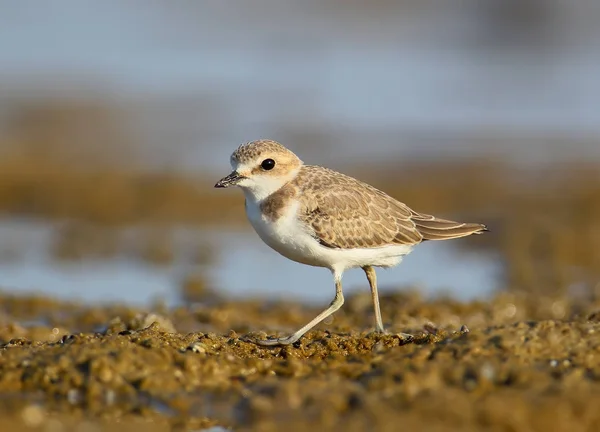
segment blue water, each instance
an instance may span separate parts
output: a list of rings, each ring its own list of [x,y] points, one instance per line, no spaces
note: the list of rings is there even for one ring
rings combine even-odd
[[[180,252],[175,264],[168,266],[156,266],[128,257],[119,256],[110,259],[73,262],[56,261],[48,254],[55,228],[44,222],[4,220],[0,225],[0,237],[6,240],[0,255],[0,289],[18,294],[37,293],[68,300],[77,300],[89,303],[114,302],[146,306],[159,299],[170,305],[181,304],[178,289],[181,279],[191,272],[205,274],[209,285],[222,295],[233,298],[295,299],[307,303],[327,303],[334,295],[333,283],[329,271],[292,262],[272,251],[251,231],[204,233],[181,229],[172,232]],[[418,246],[396,269],[378,270],[378,280],[382,292],[395,289],[416,288],[426,296],[445,294],[461,299],[484,298],[499,286],[500,267],[494,256],[477,253],[465,253],[454,248],[451,243],[437,243],[431,242]],[[216,262],[206,265],[193,264],[190,254],[185,253],[196,240],[200,245],[209,243],[217,246]],[[353,270],[346,273],[343,280],[346,293],[369,289],[362,270]],[[9,256],[6,249],[9,245],[13,251]]]

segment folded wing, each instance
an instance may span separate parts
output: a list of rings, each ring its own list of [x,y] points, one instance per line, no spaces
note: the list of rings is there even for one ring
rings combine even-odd
[[[298,195],[301,200],[300,217],[313,229],[315,238],[327,247],[344,249],[381,247],[391,245],[411,245],[419,243],[423,239],[411,218],[412,212],[408,207],[369,185],[352,178],[325,168],[314,166],[304,166],[296,181],[296,185],[302,189]]]
[[[442,219],[429,215],[413,212],[411,219],[424,240],[444,240],[458,238],[468,236],[474,234],[480,234],[489,230],[485,225],[476,223],[463,223]]]
[[[458,223],[415,212],[407,206],[374,187],[346,175],[319,166],[304,166],[294,182],[300,192],[298,196],[301,201],[299,215],[307,225],[312,228],[312,233],[321,244],[327,247],[344,249],[381,247],[393,245],[415,245],[424,240],[440,240],[461,237],[485,231],[485,226],[478,224]]]

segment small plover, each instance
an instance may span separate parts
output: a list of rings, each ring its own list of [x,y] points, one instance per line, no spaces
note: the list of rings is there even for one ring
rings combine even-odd
[[[378,189],[356,179],[324,167],[304,164],[292,151],[272,140],[258,140],[240,145],[229,158],[234,171],[217,182],[215,188],[239,186],[245,194],[245,206],[247,217],[260,238],[275,251],[296,262],[326,268],[332,272],[335,284],[335,296],[328,308],[290,336],[256,341],[260,345],[285,345],[294,343],[308,331],[340,308],[344,301],[341,281],[344,270],[362,267],[370,285],[377,331],[384,332],[377,290],[375,267],[389,268],[398,265],[414,246],[426,240],[445,240],[486,232],[487,228],[484,224],[456,222],[417,212]]]

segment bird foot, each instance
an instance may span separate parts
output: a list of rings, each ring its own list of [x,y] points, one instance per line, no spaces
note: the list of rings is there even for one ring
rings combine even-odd
[[[292,336],[277,338],[261,339],[257,339],[250,341],[258,345],[265,346],[281,346],[290,345],[296,342],[299,338],[292,335]]]

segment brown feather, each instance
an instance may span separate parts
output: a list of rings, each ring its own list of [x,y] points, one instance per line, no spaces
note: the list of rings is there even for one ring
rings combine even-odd
[[[299,217],[311,228],[316,239],[324,246],[344,249],[378,247],[393,245],[414,245],[422,241],[422,237],[411,218],[412,212],[407,206],[368,184],[329,169],[317,166],[303,166],[295,179],[287,186],[298,189],[296,196],[301,202]]]
[[[285,188],[294,188],[294,193],[289,194],[300,200],[299,218],[311,228],[316,239],[326,247],[343,249],[379,247],[395,245],[415,245],[424,240],[441,240],[461,237],[487,230],[483,225],[459,223],[415,212],[407,206],[374,187],[351,177],[323,167],[304,165],[298,174]]]
[[[437,218],[433,216],[414,212],[412,219],[415,224],[416,228],[421,234],[424,240],[444,240],[458,238],[468,236],[474,234],[479,234],[488,231],[486,225],[475,223],[463,223]]]

